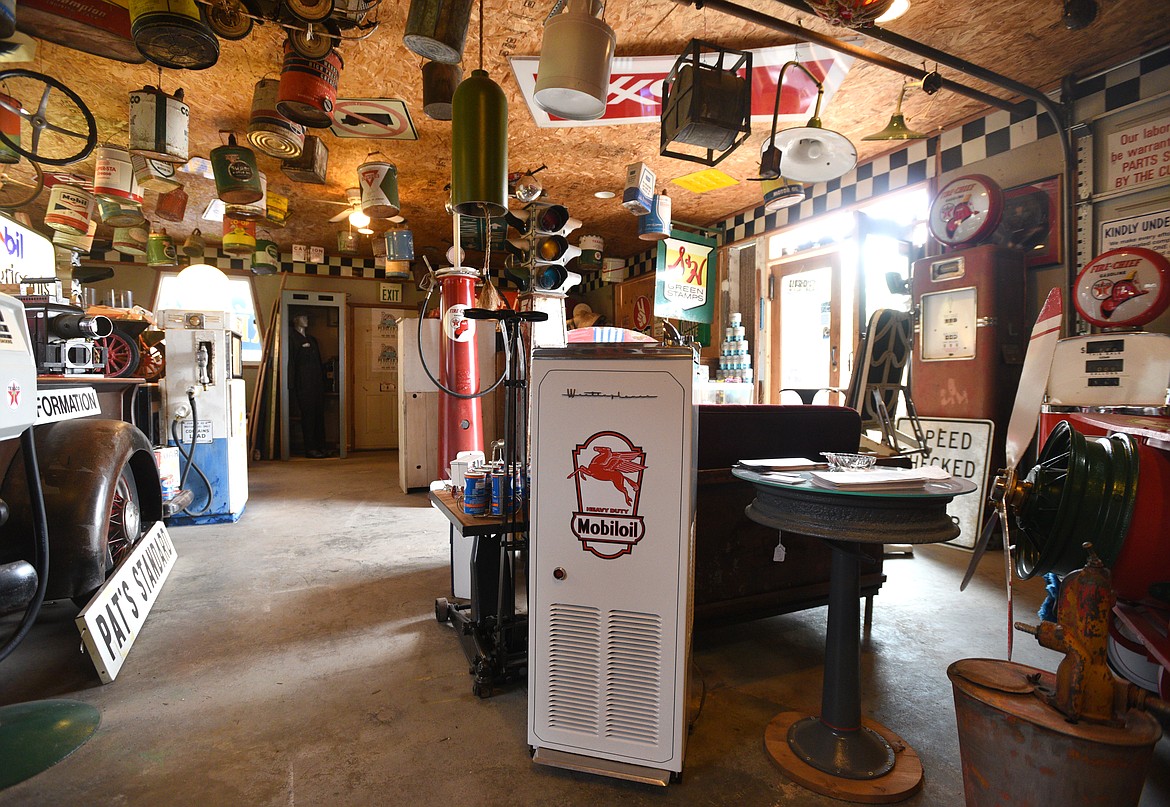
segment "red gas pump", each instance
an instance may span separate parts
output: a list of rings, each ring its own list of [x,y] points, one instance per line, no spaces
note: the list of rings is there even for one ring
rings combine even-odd
[[[980,174],[954,179],[939,191],[930,208],[929,226],[934,238],[952,250],[941,256],[914,262],[910,289],[918,312],[919,334],[912,357],[911,391],[920,418],[938,417],[994,421],[989,469],[1004,466],[1004,438],[1028,340],[1025,297],[1025,253],[1019,248],[982,243],[992,236],[1000,221],[1002,194],[995,182]]]
[[[480,276],[479,270],[459,266],[440,269],[433,273],[440,286],[440,381],[443,388],[469,396],[479,391],[478,355],[476,337],[476,321],[465,317],[464,312],[475,305],[475,285]],[[439,397],[438,468],[447,469],[460,451],[483,451],[481,402],[478,397],[459,398],[441,390]]]

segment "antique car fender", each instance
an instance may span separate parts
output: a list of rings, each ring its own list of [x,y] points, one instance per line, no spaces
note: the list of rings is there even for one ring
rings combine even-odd
[[[136,489],[139,528],[130,539],[130,544],[137,542],[143,530],[162,518],[162,496],[151,444],[143,432],[130,423],[106,419],[80,419],[36,426],[35,441],[48,521],[50,557],[46,599],[75,598],[93,593],[105,580],[114,563],[107,541],[118,481],[124,470]],[[31,559],[33,528],[22,448],[16,452],[0,488],[0,496],[11,508],[11,518],[4,531],[8,537],[0,548],[0,559],[11,559],[14,538],[17,556]]]

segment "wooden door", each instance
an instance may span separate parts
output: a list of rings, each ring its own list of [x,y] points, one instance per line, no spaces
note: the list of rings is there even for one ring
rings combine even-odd
[[[400,310],[377,308],[354,308],[353,366],[354,446],[355,450],[398,448],[398,337],[395,316],[402,315]]]

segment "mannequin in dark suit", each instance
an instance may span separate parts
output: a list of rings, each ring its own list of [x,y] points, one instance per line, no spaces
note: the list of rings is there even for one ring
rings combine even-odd
[[[290,337],[290,349],[288,364],[290,377],[289,384],[300,411],[305,457],[322,458],[327,456],[325,448],[324,405],[324,383],[321,354],[317,340],[307,332],[309,319],[304,313],[293,317],[293,332]]]

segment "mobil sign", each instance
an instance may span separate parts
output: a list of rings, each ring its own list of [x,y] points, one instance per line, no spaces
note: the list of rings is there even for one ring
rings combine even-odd
[[[533,99],[539,61],[538,57],[511,57],[510,64],[531,114],[539,127],[576,127],[649,123],[657,123],[660,119],[663,82],[675,64],[678,56],[648,56],[644,57],[617,57],[613,59],[605,114],[600,119],[586,121],[572,121],[550,115],[535,104]],[[852,58],[809,43],[791,45],[752,50],[751,111],[753,121],[771,121],[775,100],[777,82],[781,68],[787,61],[798,61],[824,84],[824,105],[828,105],[852,64]],[[780,102],[780,119],[786,123],[804,123],[813,112],[817,92],[815,84],[801,71],[790,69],[786,75]],[[715,64],[718,54],[708,53],[701,56],[703,63]]]

